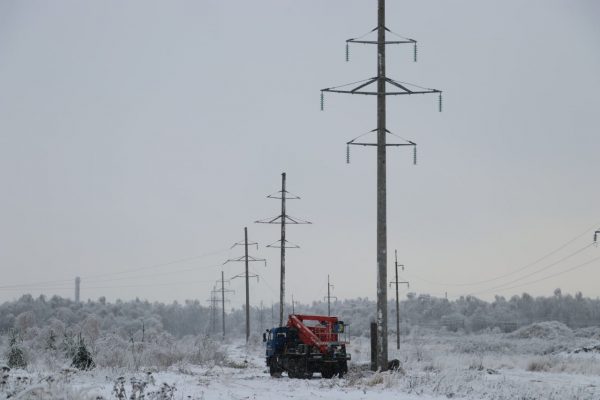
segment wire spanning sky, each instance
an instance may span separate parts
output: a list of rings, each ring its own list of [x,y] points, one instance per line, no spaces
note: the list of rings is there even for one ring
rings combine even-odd
[[[144,298],[163,301],[191,299],[207,300],[225,260],[242,255],[241,248],[227,249],[243,238],[243,226],[249,226],[250,238],[261,245],[250,253],[269,262],[251,265],[261,280],[251,283],[251,302],[269,304],[278,299],[278,251],[263,246],[278,240],[278,227],[252,223],[278,213],[279,203],[264,196],[279,189],[281,172],[288,172],[288,189],[303,198],[289,203],[288,212],[314,223],[288,228],[288,239],[302,247],[288,252],[287,294],[304,303],[323,298],[329,273],[337,298],[375,297],[375,154],[372,148],[352,147],[351,164],[345,164],[345,142],[375,127],[375,100],[363,97],[326,95],[324,113],[319,110],[320,89],[376,76],[375,47],[352,45],[349,64],[345,62],[345,40],[365,33],[376,25],[376,2],[364,0],[148,1],[65,1],[41,2],[4,0],[0,10],[0,300],[14,299],[24,293],[72,296],[74,276],[82,276],[82,298]],[[444,112],[437,113],[437,96],[402,96],[388,101],[388,129],[418,144],[419,164],[413,167],[411,149],[390,149],[388,167],[388,231],[390,256],[396,248],[412,291],[452,297],[471,293],[487,299],[522,293],[549,295],[555,288],[600,297],[600,249],[591,245],[594,230],[600,228],[600,134],[600,5],[593,0],[478,1],[388,1],[387,27],[419,42],[419,62],[413,63],[412,46],[388,47],[388,75],[396,80],[444,90]],[[242,280],[234,280],[231,306],[239,307],[244,300]],[[226,277],[242,273],[242,263],[224,265]]]

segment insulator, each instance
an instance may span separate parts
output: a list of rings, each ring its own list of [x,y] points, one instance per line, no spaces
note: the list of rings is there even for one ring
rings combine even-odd
[[[320,103],[320,108],[322,112],[324,109],[324,94],[325,93],[321,92]]]
[[[346,58],[346,62],[349,62],[349,45],[350,44],[346,43],[346,53],[345,51]]]
[[[439,112],[442,112],[442,94],[440,91],[439,96]]]
[[[349,164],[350,164],[350,151],[349,144],[347,144],[346,159],[346,163]]]
[[[417,148],[415,144],[413,147],[413,165],[417,165]]]
[[[417,45],[415,42],[414,47],[414,62],[417,62]]]

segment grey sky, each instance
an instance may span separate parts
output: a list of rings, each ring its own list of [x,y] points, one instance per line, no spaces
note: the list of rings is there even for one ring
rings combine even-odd
[[[72,278],[82,276],[82,298],[143,298],[166,301],[208,297],[212,282],[220,276],[219,264],[242,250],[224,251],[242,237],[245,224],[261,246],[255,255],[268,258],[269,266],[253,265],[263,278],[252,286],[252,302],[277,300],[278,252],[263,246],[278,239],[278,227],[253,224],[255,220],[277,214],[279,203],[264,196],[279,189],[281,171],[287,171],[289,189],[304,199],[289,203],[289,213],[312,221],[314,225],[290,227],[288,237],[303,248],[289,251],[287,291],[303,303],[323,298],[329,272],[338,298],[375,296],[375,156],[373,149],[353,148],[350,166],[345,164],[345,142],[375,127],[374,98],[327,95],[324,113],[319,111],[319,89],[375,76],[375,48],[356,46],[351,49],[351,63],[344,63],[344,42],[375,27],[375,1],[358,0],[298,1],[21,1],[1,0],[0,7],[0,261],[2,285],[31,284],[26,288],[0,289],[0,301],[17,297],[23,292],[72,295]],[[395,79],[444,90],[444,113],[437,113],[435,96],[407,96],[389,101],[388,129],[419,144],[419,165],[413,168],[410,150],[389,151],[388,188],[389,250],[397,248],[413,291],[457,295],[491,289],[520,275],[477,286],[450,286],[498,277],[535,260],[600,223],[598,174],[600,89],[600,4],[594,1],[471,1],[388,1],[388,28],[419,41],[419,63],[412,63],[412,47],[389,48],[388,75]],[[515,293],[550,294],[555,287],[599,297],[600,261],[571,272],[521,288],[494,290],[508,296]],[[556,273],[600,256],[600,248],[591,248],[523,282]],[[523,275],[556,261],[591,242],[593,229],[566,248],[525,271]],[[205,258],[129,273],[121,272],[222,250]],[[232,306],[243,302],[242,280],[233,282]],[[229,277],[242,271],[242,264],[228,264],[224,269]]]

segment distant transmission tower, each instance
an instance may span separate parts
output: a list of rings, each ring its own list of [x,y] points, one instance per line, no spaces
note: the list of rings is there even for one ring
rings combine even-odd
[[[225,299],[226,293],[234,293],[234,290],[225,289],[225,282],[230,282],[224,279],[224,273],[225,272],[221,271],[221,280],[216,282],[222,284],[220,289],[213,290],[212,294],[215,296],[214,301],[216,303],[221,301],[222,307],[222,334],[224,340],[226,336],[225,311],[225,304],[227,300]],[[218,299],[216,296],[219,292],[221,295],[221,299]]]
[[[80,302],[80,287],[81,279],[80,277],[76,277],[75,280],[75,302],[78,303]]]
[[[281,190],[271,195],[267,196],[268,198],[281,199],[281,214],[272,218],[256,221],[256,223],[279,224],[281,228],[281,239],[267,246],[268,247],[277,248],[281,248],[280,277],[280,318],[279,320],[280,326],[283,326],[285,301],[285,248],[299,248],[299,246],[291,243],[286,239],[286,224],[311,224],[311,222],[292,217],[286,213],[286,200],[300,199],[300,197],[293,195],[286,190],[286,175],[285,171],[282,175],[282,186]]]
[[[321,109],[324,110],[324,92],[377,96],[377,128],[370,132],[376,132],[376,143],[356,142],[357,138],[347,142],[347,162],[349,162],[349,145],[375,146],[377,150],[377,314],[377,367],[383,370],[388,369],[388,359],[387,284],[387,214],[386,193],[387,189],[386,176],[386,151],[388,146],[412,146],[416,163],[416,143],[409,141],[398,144],[386,143],[387,135],[391,133],[386,127],[386,97],[397,95],[428,94],[439,94],[438,108],[440,112],[442,107],[442,91],[435,89],[430,89],[394,80],[386,76],[386,45],[405,44],[412,44],[414,48],[414,61],[417,55],[416,40],[403,37],[394,33],[385,26],[385,0],[378,0],[378,26],[361,37],[346,40],[346,60],[349,61],[349,44],[377,44],[377,76],[353,83],[321,90]],[[364,38],[371,32],[377,32],[377,40],[369,40]],[[397,37],[393,40],[386,41],[386,32]],[[376,89],[368,88],[376,83]],[[391,86],[391,91],[387,90],[387,85]]]
[[[397,349],[400,350],[400,324],[399,301],[399,287],[398,289],[399,284],[406,284],[409,288],[409,281],[398,281],[398,267],[401,266],[404,272],[404,265],[398,264],[397,255],[397,250],[395,250],[395,281],[390,282],[390,286],[395,283],[396,299],[396,327],[397,345]]]
[[[256,245],[258,251],[258,242],[248,242],[248,230],[246,226],[244,229],[244,241],[235,243],[231,248],[243,245],[245,249],[245,255],[237,258],[227,260],[225,264],[232,262],[245,262],[245,274],[239,274],[231,278],[232,279],[245,277],[246,303],[246,342],[249,342],[250,330],[250,311],[249,288],[249,278],[254,278],[259,279],[259,275],[255,274],[251,275],[249,273],[249,262],[264,262],[266,267],[266,260],[261,258],[256,258],[248,254],[248,245]]]
[[[210,299],[206,301],[211,303],[210,304],[210,318],[209,331],[212,336],[216,331],[217,327],[217,315],[216,317],[217,310],[216,305],[218,301],[217,296],[217,294],[216,285],[212,288]]]
[[[328,274],[327,281],[327,296],[326,296],[323,298],[327,300],[328,310],[328,316],[331,316],[331,299],[333,298],[337,300],[337,297],[335,296],[331,296],[331,288],[335,287],[334,286],[333,284],[330,284],[330,277]]]

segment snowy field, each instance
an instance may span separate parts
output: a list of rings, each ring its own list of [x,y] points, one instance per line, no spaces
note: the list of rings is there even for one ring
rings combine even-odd
[[[470,399],[600,399],[600,328],[587,328],[573,331],[559,323],[549,322],[529,326],[512,333],[490,332],[469,335],[449,332],[436,332],[415,328],[403,339],[399,353],[395,348],[395,337],[390,337],[390,358],[400,358],[403,367],[397,372],[374,373],[368,370],[369,352],[369,339],[365,337],[353,338],[349,347],[352,357],[349,374],[343,379],[322,379],[317,375],[309,380],[270,377],[264,365],[263,344],[255,338],[248,347],[241,339],[219,344],[224,357],[198,365],[180,363],[165,369],[141,366],[138,371],[119,368],[96,368],[90,371],[78,371],[67,367],[50,370],[39,365],[7,372],[0,383],[0,398],[31,399],[286,399],[423,399],[465,398]]]

